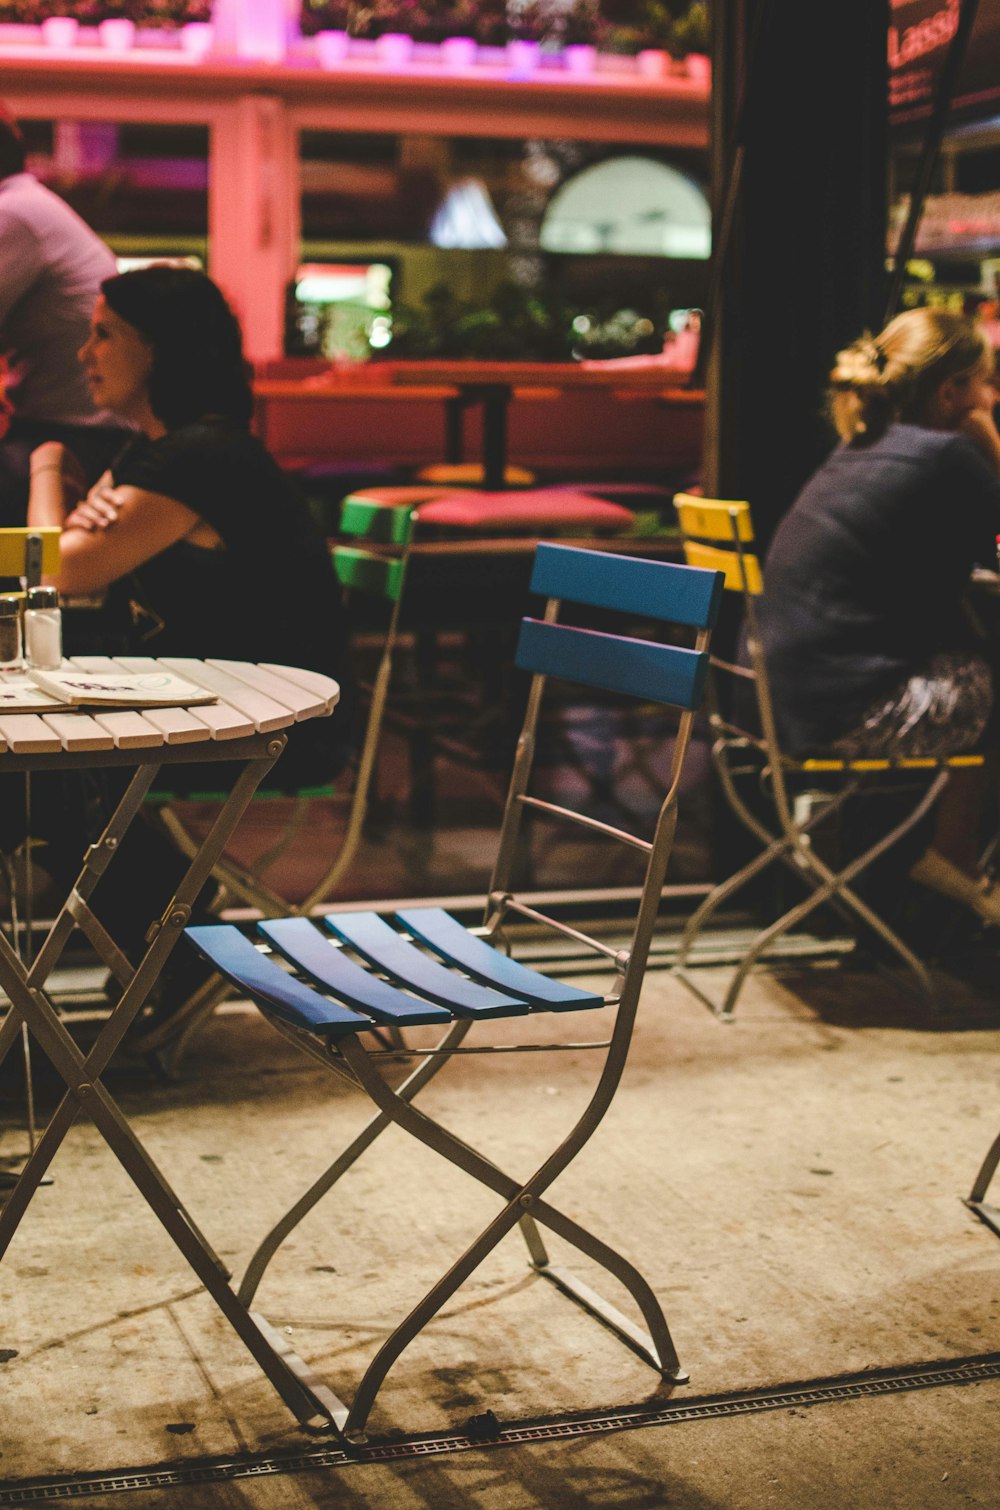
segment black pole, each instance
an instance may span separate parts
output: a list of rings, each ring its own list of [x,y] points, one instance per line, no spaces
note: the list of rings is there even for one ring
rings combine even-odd
[[[918,228],[932,176],[939,154],[944,132],[977,13],[979,0],[960,0],[961,7],[957,27],[941,69],[933,109],[924,140],[906,220],[895,255],[885,313],[885,324],[896,314],[905,278],[907,264],[913,253]]]
[[[705,491],[712,496],[750,499],[762,544],[835,441],[824,414],[824,395],[834,353],[881,319],[886,293],[886,166],[888,147],[888,0],[843,0],[822,10],[801,0],[728,0],[714,6],[713,197],[715,244],[724,254],[713,278],[717,310],[707,337]],[[746,62],[754,52],[752,77]]]

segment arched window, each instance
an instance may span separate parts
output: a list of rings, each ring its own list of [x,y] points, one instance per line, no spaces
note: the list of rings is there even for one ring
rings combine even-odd
[[[710,255],[711,237],[710,209],[705,194],[695,183],[678,170],[641,155],[625,155],[588,166],[560,186],[549,203],[541,227],[541,246],[548,252],[587,254],[600,253],[706,259]]]

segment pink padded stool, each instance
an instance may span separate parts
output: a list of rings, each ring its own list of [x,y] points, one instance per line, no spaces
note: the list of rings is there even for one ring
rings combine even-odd
[[[430,526],[495,534],[505,532],[549,532],[616,533],[629,529],[634,523],[634,512],[621,505],[565,487],[491,492],[476,491],[458,492],[418,505],[414,522],[424,528]]]

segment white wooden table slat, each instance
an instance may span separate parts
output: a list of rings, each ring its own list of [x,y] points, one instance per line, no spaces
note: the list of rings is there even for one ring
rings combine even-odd
[[[174,707],[158,709],[148,708],[143,710],[143,716],[163,732],[167,745],[203,741],[215,737],[217,730],[209,725],[194,709]],[[167,668],[156,659],[148,656],[115,656],[115,667],[131,674],[147,674],[160,672]],[[240,715],[233,714],[233,719],[239,719],[239,728],[245,728],[246,720]],[[220,724],[218,732],[223,732]]]
[[[68,751],[91,751],[113,749],[115,744],[113,735],[101,727],[97,721],[86,713],[57,712],[43,715],[43,721],[58,734],[62,748]]]
[[[220,741],[251,736],[257,732],[256,725],[251,717],[227,703],[221,702],[216,704],[198,705],[187,710],[192,718],[201,721],[210,732],[211,737]]]
[[[9,714],[0,716],[0,733],[11,752],[17,754],[54,753],[63,749],[61,737],[37,714]]]
[[[94,673],[114,673],[120,669],[118,663],[111,657],[99,655],[73,656],[70,661],[71,667],[76,670]]]
[[[161,731],[148,722],[141,714],[132,710],[96,710],[93,716],[98,724],[112,735],[116,747],[122,749],[159,747],[166,742]]]
[[[196,716],[196,710],[179,707],[151,708],[142,709],[142,717],[160,731],[168,745],[210,740],[213,733],[203,720]]]
[[[336,682],[315,672],[269,664],[261,668],[249,663],[226,661],[203,662],[193,658],[113,657],[77,656],[64,661],[64,667],[86,672],[147,672],[171,671],[216,694],[220,701],[197,706],[149,707],[140,710],[109,707],[45,713],[0,713],[0,753],[8,749],[11,754],[54,754],[61,750],[82,752],[118,749],[148,749],[212,739],[223,742],[289,727],[294,721],[330,713],[340,697]]]
[[[133,674],[144,674],[160,672],[163,668],[160,662],[153,657],[147,656],[116,656],[113,661],[113,669],[120,669]]]
[[[230,674],[193,658],[162,658],[162,665],[179,676],[187,678],[216,693],[233,707],[253,719],[258,731],[264,733],[287,727],[292,720],[289,709]]]
[[[277,674],[252,663],[241,663],[229,660],[209,659],[206,664],[226,672],[292,710],[298,720],[324,715],[330,711],[328,696],[319,697]]]
[[[322,699],[329,705],[336,706],[340,693],[339,685],[331,678],[309,669],[281,665],[274,663],[260,663],[260,669],[276,674],[286,683],[290,682],[303,689],[314,693],[318,699]]]

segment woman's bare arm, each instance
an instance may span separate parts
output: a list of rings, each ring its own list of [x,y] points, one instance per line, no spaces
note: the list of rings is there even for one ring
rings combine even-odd
[[[110,471],[104,474],[81,502],[67,465],[65,449],[56,443],[48,443],[34,451],[27,523],[62,527],[60,571],[52,584],[70,596],[96,594],[183,538],[208,547],[220,544],[219,536],[192,510],[177,500],[129,485],[114,487]]]
[[[30,463],[29,503],[27,517],[28,525],[61,527],[66,513],[84,495],[86,484],[80,464],[68,449],[59,442],[47,442],[32,451]]]
[[[994,472],[1000,477],[1000,433],[997,429],[992,409],[980,408],[968,412],[963,418],[959,426],[960,432],[968,436],[981,452]]]
[[[115,515],[113,524],[103,528],[66,527],[61,538],[61,560],[57,586],[68,595],[85,595],[100,591],[179,541],[202,533],[205,527],[199,515],[176,500],[129,486],[121,486],[104,495],[114,499]]]

